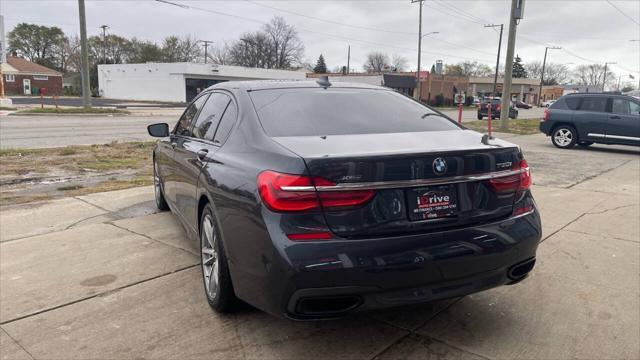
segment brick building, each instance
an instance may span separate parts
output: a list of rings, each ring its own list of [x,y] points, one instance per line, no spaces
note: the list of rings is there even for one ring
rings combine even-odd
[[[7,64],[17,71],[16,72],[4,74],[4,81],[5,91],[7,95],[39,95],[42,88],[46,88],[46,95],[62,95],[62,89],[63,83],[62,78],[62,74],[46,67],[29,61],[23,58],[14,56],[7,56]]]

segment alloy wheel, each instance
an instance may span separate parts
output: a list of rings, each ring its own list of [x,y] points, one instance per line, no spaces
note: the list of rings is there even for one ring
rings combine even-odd
[[[210,299],[214,299],[216,296],[218,291],[219,277],[219,267],[218,256],[216,248],[217,237],[217,233],[214,228],[213,220],[209,214],[206,214],[203,220],[201,233],[202,261],[202,270],[204,278],[205,288],[207,294]]]
[[[556,143],[557,144],[562,147],[564,147],[568,146],[572,143],[573,139],[573,134],[569,129],[565,128],[559,128],[554,134],[554,139]]]

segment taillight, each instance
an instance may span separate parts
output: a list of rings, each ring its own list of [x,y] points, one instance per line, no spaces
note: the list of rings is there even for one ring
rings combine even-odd
[[[493,190],[497,192],[522,191],[529,189],[532,183],[532,179],[529,167],[527,161],[523,159],[517,165],[512,168],[512,170],[520,170],[518,174],[516,174],[490,179],[488,183]]]
[[[264,171],[258,175],[257,182],[259,193],[266,206],[272,210],[280,212],[299,212],[319,210],[321,206],[326,210],[335,210],[363,205],[374,196],[374,190],[331,190],[336,184],[324,178],[280,173],[273,171]],[[316,187],[323,187],[319,192]]]
[[[501,109],[501,105],[497,105],[496,108],[497,111],[500,111]]]
[[[520,160],[520,183],[519,190],[525,190],[529,189],[532,184],[532,177],[530,171],[529,165],[525,159]]]
[[[543,121],[547,121],[549,118],[549,109],[547,108],[545,108],[543,114]]]

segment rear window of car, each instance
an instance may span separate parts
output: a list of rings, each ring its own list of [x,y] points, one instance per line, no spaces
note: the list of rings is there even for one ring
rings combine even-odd
[[[395,92],[388,90],[342,88],[290,88],[288,89],[274,89],[251,91],[250,95],[261,123],[267,134],[273,137],[366,134],[457,130],[461,129],[453,121],[437,116],[422,116],[436,113],[425,106]]]

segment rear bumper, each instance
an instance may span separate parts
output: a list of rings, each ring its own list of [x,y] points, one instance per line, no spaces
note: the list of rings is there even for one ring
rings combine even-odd
[[[376,239],[319,241],[306,243],[294,243],[272,235],[272,239],[280,258],[274,262],[269,274],[261,279],[260,289],[253,289],[261,296],[242,299],[272,314],[298,320],[306,320],[339,317],[351,312],[417,303],[460,296],[518,281],[526,277],[530,268],[523,272],[512,271],[515,266],[534,258],[541,235],[540,214],[535,210],[529,213],[487,224],[435,233]]]
[[[548,136],[551,134],[551,123],[548,121],[541,121],[539,125],[539,130],[543,133]]]

